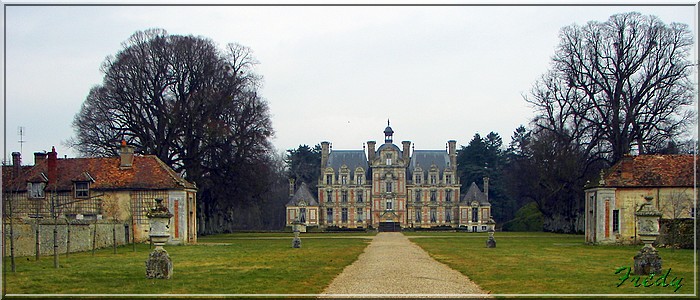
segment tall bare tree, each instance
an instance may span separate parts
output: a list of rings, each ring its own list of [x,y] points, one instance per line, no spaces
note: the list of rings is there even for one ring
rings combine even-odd
[[[636,145],[641,155],[651,149],[663,147],[670,141],[678,138],[692,121],[694,117],[690,107],[694,102],[694,89],[689,79],[695,65],[689,59],[693,44],[693,39],[687,25],[676,23],[666,24],[656,17],[632,12],[613,15],[605,22],[592,21],[583,26],[575,25],[564,27],[560,32],[560,41],[556,52],[552,59],[552,67],[534,86],[530,96],[525,99],[534,106],[537,112],[535,126],[545,130],[550,130],[580,145],[584,151],[592,157],[602,158],[613,164]]]
[[[171,35],[161,28],[136,32],[122,44],[122,49],[114,56],[107,57],[102,66],[103,83],[92,88],[75,119],[76,138],[72,140],[73,146],[85,155],[115,155],[120,140],[125,139],[138,153],[155,155],[187,179],[196,183],[200,191],[199,200],[200,212],[210,214],[233,207],[236,201],[248,201],[250,195],[260,195],[265,187],[254,185],[262,181],[251,171],[259,164],[269,164],[270,138],[273,134],[267,103],[258,93],[262,78],[253,70],[257,62],[249,48],[232,42],[220,50],[214,42],[204,37]],[[235,191],[235,196],[220,191],[224,187],[226,191]],[[206,223],[197,227],[206,231]]]

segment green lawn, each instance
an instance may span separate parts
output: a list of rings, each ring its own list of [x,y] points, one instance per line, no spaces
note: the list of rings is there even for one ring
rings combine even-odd
[[[302,249],[291,248],[292,233],[238,233],[201,237],[199,245],[179,246],[165,246],[175,264],[172,280],[145,279],[145,261],[150,251],[147,245],[138,245],[135,252],[128,246],[118,248],[118,254],[112,254],[112,249],[98,250],[94,257],[88,252],[60,256],[61,269],[54,269],[52,256],[44,256],[38,262],[32,257],[17,258],[17,273],[9,272],[9,258],[4,259],[4,294],[319,294],[343,268],[353,262],[371,240],[365,238],[375,233],[302,233]],[[545,233],[496,233],[497,248],[485,248],[486,233],[427,232],[405,232],[408,237],[438,260],[467,275],[484,289],[496,294],[664,294],[678,295],[693,293],[693,250],[659,249],[665,271],[671,269],[667,284],[675,278],[683,278],[677,293],[672,286],[635,287],[629,279],[617,288],[621,274],[614,274],[618,267],[630,267],[640,246],[592,246],[583,244],[583,236]]]
[[[229,235],[202,237],[199,245],[177,246],[165,246],[174,264],[173,278],[169,280],[145,279],[145,262],[150,252],[148,245],[137,245],[135,253],[130,246],[118,247],[118,254],[113,254],[111,249],[98,250],[94,257],[89,252],[72,254],[68,257],[61,255],[60,269],[54,269],[52,256],[42,257],[40,261],[25,257],[17,259],[17,273],[9,272],[9,257],[4,260],[5,269],[3,286],[5,294],[279,294],[295,294],[320,293],[343,268],[353,262],[369,243],[370,239],[352,238],[335,239],[325,238],[308,238],[302,233],[302,248],[292,248],[292,234],[273,235],[286,238],[271,239],[237,239],[235,234]],[[257,234],[267,238],[270,234]],[[242,236],[252,237],[248,233]],[[330,237],[339,235],[324,235]]]
[[[626,272],[615,274],[617,267],[633,267],[633,257],[642,246],[600,246],[584,245],[584,236],[547,233],[496,233],[497,248],[485,248],[487,233],[427,232],[404,233],[415,243],[431,254],[431,256],[466,275],[484,289],[494,294],[688,294],[694,293],[693,250],[658,249],[661,257],[664,272],[671,268],[666,284],[670,283],[674,278],[684,278],[679,282],[682,286],[675,292],[673,286],[636,286],[631,280],[636,276],[631,273],[629,278],[619,287],[620,279]],[[642,277],[637,284],[642,284],[647,275]],[[660,277],[656,275],[652,282]]]

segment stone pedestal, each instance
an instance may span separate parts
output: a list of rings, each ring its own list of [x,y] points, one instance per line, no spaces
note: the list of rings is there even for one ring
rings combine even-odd
[[[644,244],[643,248],[634,257],[634,273],[638,275],[661,274],[662,262],[657,250],[652,245],[659,234],[659,223],[658,219],[662,215],[652,203],[653,197],[649,196],[644,196],[645,201],[635,213],[638,219],[638,234],[641,240]]]
[[[173,265],[171,260],[166,250],[161,248],[157,248],[151,252],[147,261],[146,262],[146,277],[149,279],[170,279],[172,275],[173,269]]]
[[[293,248],[301,248],[301,239],[299,237],[299,232],[300,231],[296,230],[294,232],[294,237],[292,245]]]
[[[492,238],[494,237],[490,237],[486,242],[486,247],[489,248],[494,248],[496,247],[496,243],[495,239]]]
[[[643,247],[634,257],[634,274],[641,275],[648,275],[652,273],[657,274],[661,274],[662,270],[662,260],[658,253],[656,249],[652,247]]]

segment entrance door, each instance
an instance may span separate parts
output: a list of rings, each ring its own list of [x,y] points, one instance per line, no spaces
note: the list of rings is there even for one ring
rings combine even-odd
[[[379,232],[398,232],[401,230],[400,225],[398,222],[380,222],[379,225],[379,229],[378,227]]]

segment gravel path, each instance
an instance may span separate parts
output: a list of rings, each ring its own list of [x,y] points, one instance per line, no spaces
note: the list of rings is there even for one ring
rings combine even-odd
[[[378,233],[357,260],[343,270],[323,292],[322,297],[337,296],[341,297],[356,295],[360,297],[365,296],[392,297],[437,297],[441,296],[458,297],[487,297],[486,292],[481,289],[467,277],[430,257],[427,252],[408,240],[403,234],[395,232]]]

